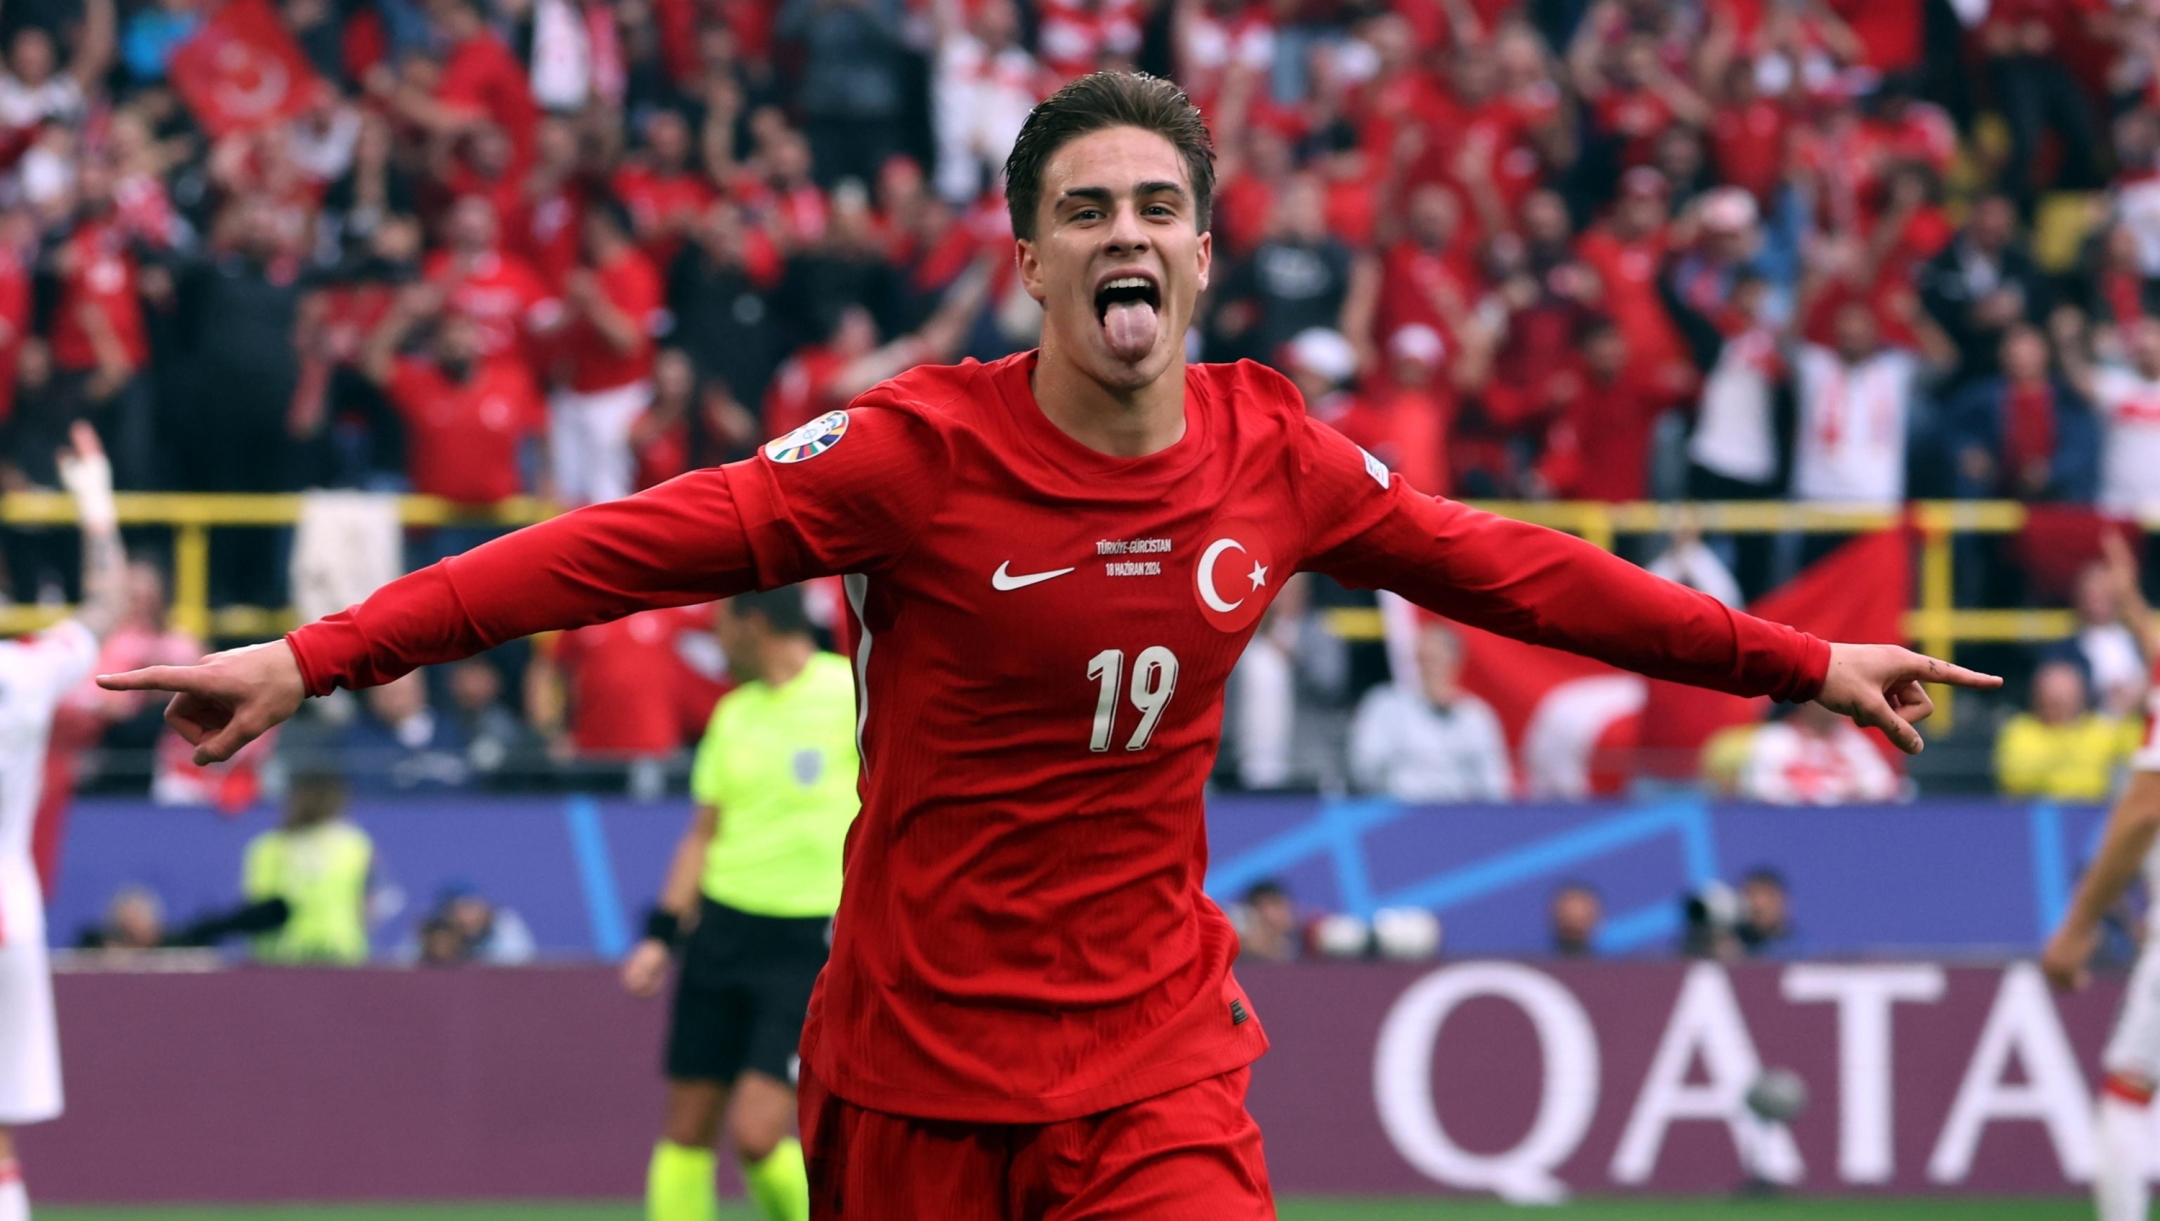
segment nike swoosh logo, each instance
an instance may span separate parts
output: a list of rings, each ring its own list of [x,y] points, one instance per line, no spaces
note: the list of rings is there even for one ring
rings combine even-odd
[[[1077,569],[1072,567],[1016,576],[1009,573],[1009,561],[1000,564],[992,577],[993,588],[1001,592],[1020,589],[1070,573]]]

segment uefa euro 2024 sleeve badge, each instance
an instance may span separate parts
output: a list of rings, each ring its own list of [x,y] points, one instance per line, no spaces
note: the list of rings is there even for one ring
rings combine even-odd
[[[765,455],[776,463],[793,463],[805,461],[822,453],[836,445],[848,431],[849,417],[845,410],[835,410],[825,414],[768,443],[764,448]]]

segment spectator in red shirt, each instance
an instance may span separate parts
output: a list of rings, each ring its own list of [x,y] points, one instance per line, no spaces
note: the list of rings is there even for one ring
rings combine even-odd
[[[511,209],[506,212],[509,246],[539,273],[550,288],[559,292],[566,276],[579,263],[583,212],[592,184],[585,180],[578,130],[567,118],[551,117],[543,120],[538,130],[535,162],[520,184]]]
[[[1630,502],[1648,498],[1652,434],[1659,416],[1675,404],[1675,390],[1631,358],[1623,329],[1609,318],[1593,318],[1581,334],[1581,359],[1553,376],[1548,393],[1562,404],[1561,415],[1547,436],[1547,449],[1537,468],[1538,481],[1556,498]]]
[[[536,656],[528,683],[551,693],[567,715],[566,753],[603,761],[656,762],[696,740],[717,699],[728,689],[724,659],[711,641],[712,606],[708,604],[649,611],[555,636],[551,657],[545,650]]]
[[[1724,182],[1747,190],[1766,205],[1783,179],[1788,151],[1788,129],[1791,121],[1781,101],[1760,94],[1754,65],[1742,59],[1730,65],[1725,74],[1723,96],[1713,115],[1708,130],[1713,164]]]
[[[644,147],[643,155],[616,173],[613,182],[614,194],[628,207],[638,241],[656,266],[665,267],[672,261],[684,238],[717,195],[712,183],[695,165],[689,124],[679,112],[663,109],[654,111],[643,121]]]
[[[506,45],[486,27],[487,16],[479,0],[432,0],[429,12],[447,47],[442,59],[428,125],[436,131],[463,130],[485,121],[501,128],[510,139],[520,167],[531,157],[539,114],[525,69]]]
[[[642,491],[685,473],[692,467],[691,423],[696,406],[697,386],[695,370],[688,356],[679,349],[669,348],[661,351],[654,362],[652,403],[632,427],[631,444],[636,463],[635,489]]]
[[[443,293],[432,284],[410,285],[367,340],[360,371],[380,388],[405,426],[407,468],[413,491],[475,506],[490,505],[524,491],[522,469],[526,442],[544,435],[545,418],[536,388],[521,361],[485,358],[483,330],[473,318],[444,308]],[[436,325],[427,356],[397,355],[417,327],[431,321]]]
[[[666,321],[660,275],[632,241],[630,222],[619,204],[602,200],[588,209],[583,224],[587,266],[571,272],[566,281],[567,324],[563,333],[566,383],[550,399],[551,445],[556,497],[572,506],[617,499],[635,490],[635,461],[631,448],[631,429],[650,404],[654,339]]]
[[[1360,255],[1361,271],[1352,277],[1350,295],[1344,309],[1345,331],[1363,350],[1361,363],[1375,368],[1377,361],[1370,347],[1378,336],[1389,336],[1411,324],[1428,326],[1451,344],[1469,318],[1479,290],[1479,279],[1472,255],[1460,238],[1463,211],[1457,197],[1444,185],[1429,183],[1415,188],[1408,198],[1406,233],[1383,253]]]
[[[499,217],[493,203],[483,196],[467,196],[456,201],[446,226],[447,247],[428,258],[423,273],[444,290],[449,308],[479,323],[486,358],[525,356],[529,339],[550,334],[562,325],[565,318],[563,304],[529,263],[501,247]]]
[[[1620,165],[1639,165],[1646,161],[1657,136],[1675,122],[1700,127],[1710,119],[1710,109],[1701,96],[1668,68],[1660,55],[1658,43],[1648,34],[1637,34],[1620,43],[1616,54],[1586,59],[1594,68],[1579,84],[1590,107],[1591,124],[1603,138],[1618,142]]]
[[[1659,297],[1657,279],[1667,248],[1665,229],[1668,206],[1668,186],[1661,172],[1641,165],[1623,176],[1621,197],[1607,218],[1581,236],[1576,246],[1582,261],[1598,274],[1602,287],[1602,312],[1620,327],[1629,359],[1642,368],[1656,368],[1683,356],[1679,337]]]
[[[1519,238],[1494,244],[1488,263],[1489,273],[1498,282],[1495,298],[1507,311],[1503,336],[1499,336],[1492,375],[1508,387],[1524,388],[1569,360],[1584,316],[1592,311],[1601,293],[1598,277],[1574,252],[1572,227],[1565,201],[1553,190],[1539,190],[1528,197],[1520,210]]]
[[[39,320],[39,330],[50,338],[55,395],[69,406],[70,418],[88,418],[97,427],[114,467],[116,486],[124,490],[154,486],[159,464],[154,432],[154,405],[146,372],[150,355],[142,305],[138,244],[122,225],[115,210],[110,169],[102,159],[92,157],[80,167],[73,221],[48,233],[38,268],[46,288],[38,296],[51,305]]]
[[[1436,374],[1445,367],[1445,345],[1440,335],[1430,327],[1412,323],[1393,334],[1387,341],[1387,381],[1369,400],[1379,431],[1367,448],[1400,474],[1410,486],[1429,495],[1451,495],[1448,438],[1453,412],[1452,396],[1435,388],[1442,384]]]
[[[451,199],[482,196],[492,204],[500,221],[516,218],[522,206],[523,178],[515,164],[515,152],[504,130],[488,123],[477,123],[459,134],[454,140],[437,142],[432,173]]]

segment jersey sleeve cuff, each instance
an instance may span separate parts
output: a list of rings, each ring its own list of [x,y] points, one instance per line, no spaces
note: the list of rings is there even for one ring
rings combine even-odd
[[[295,657],[307,696],[323,697],[340,686],[353,687],[351,668],[355,660],[366,656],[368,641],[347,610],[289,632],[284,639]]]
[[[1797,703],[1811,701],[1819,697],[1826,678],[1831,656],[1831,647],[1829,643],[1808,633],[1796,633],[1800,638],[1802,653],[1799,666],[1792,681],[1785,690],[1774,694],[1776,698],[1784,702]]]

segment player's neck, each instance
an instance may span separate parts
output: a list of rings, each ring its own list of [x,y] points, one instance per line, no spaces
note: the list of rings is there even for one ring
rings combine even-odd
[[[1039,408],[1051,423],[1082,446],[1120,459],[1143,457],[1170,447],[1183,437],[1185,429],[1186,364],[1181,353],[1155,380],[1127,393],[1108,388],[1071,361],[1059,359],[1051,345],[1045,343],[1032,374],[1032,391]]]

